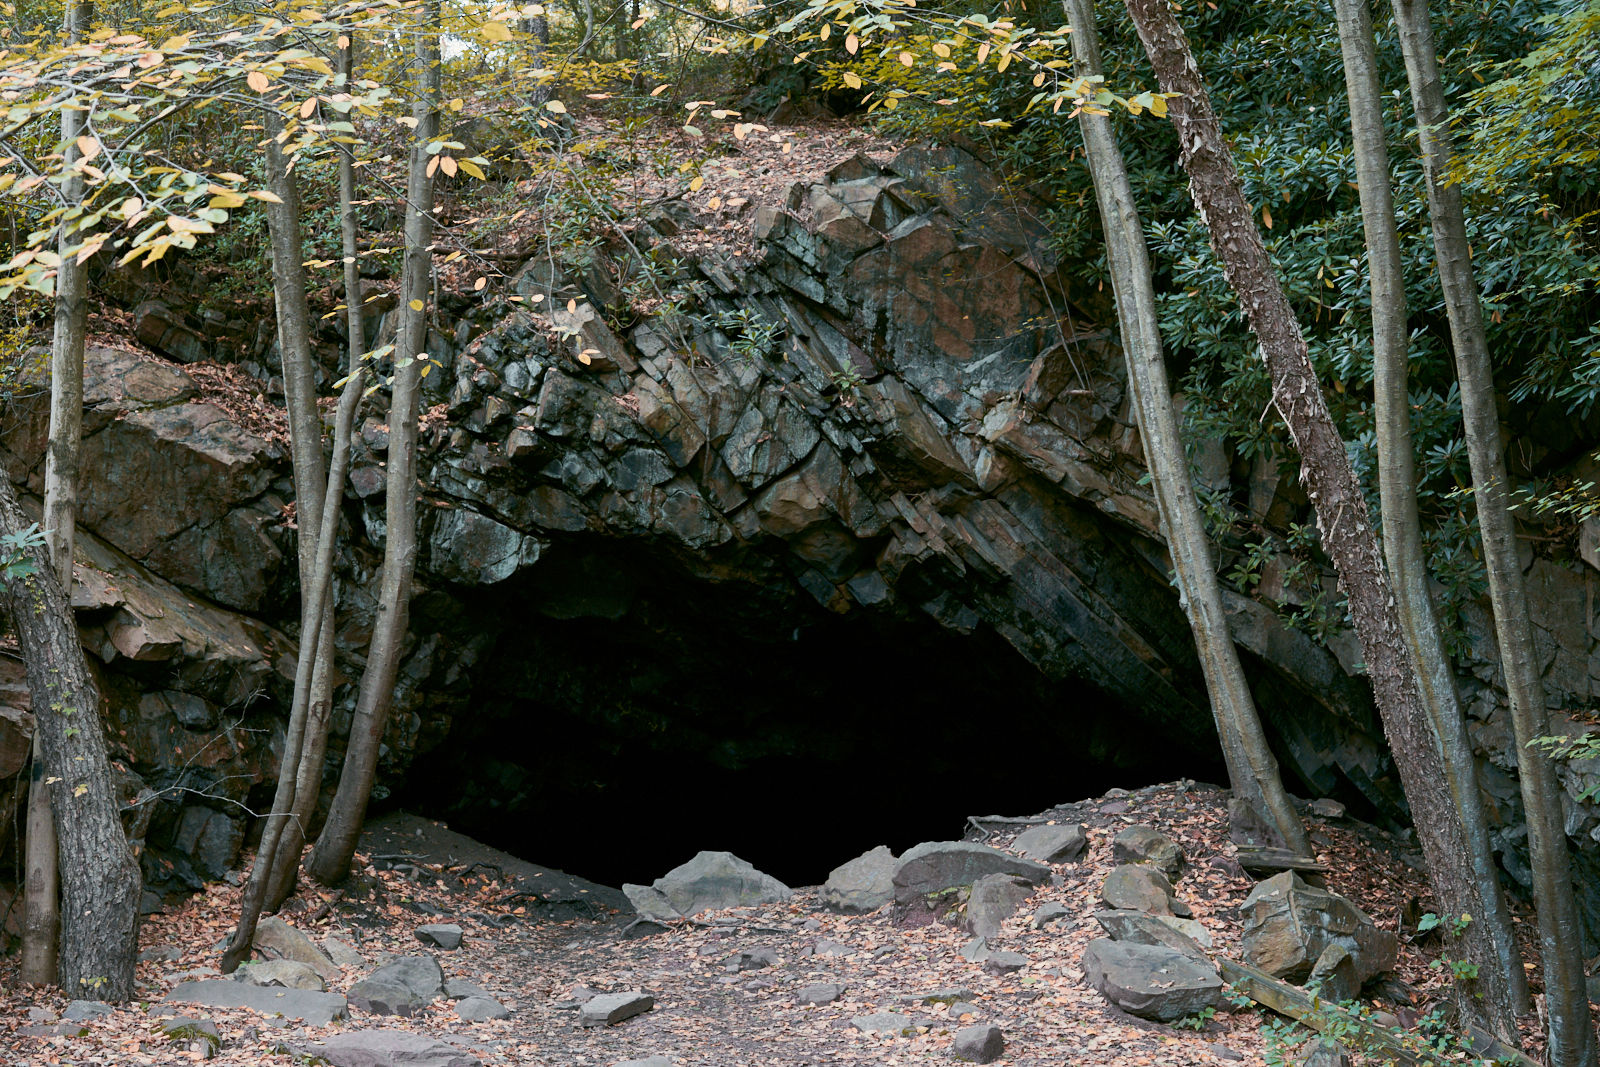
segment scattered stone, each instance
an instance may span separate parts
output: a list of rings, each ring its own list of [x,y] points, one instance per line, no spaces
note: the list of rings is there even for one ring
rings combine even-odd
[[[987,1064],[999,1058],[1004,1050],[1003,1034],[999,1027],[989,1024],[980,1024],[964,1028],[956,1033],[952,1046],[952,1055],[957,1061]]]
[[[456,1004],[456,1013],[462,1020],[470,1022],[509,1018],[511,1014],[510,1010],[497,1000],[487,996],[474,995],[459,1000]]]
[[[989,954],[984,960],[982,965],[985,972],[997,975],[1001,975],[1016,972],[1027,966],[1028,962],[1027,957],[1015,952],[1007,951],[996,951]]]
[[[241,964],[232,975],[233,980],[259,986],[273,986],[321,992],[327,990],[327,985],[310,965],[289,959],[275,959],[260,962]]]
[[[904,1036],[914,1026],[911,1016],[892,1012],[880,1012],[856,1017],[851,1020],[850,1026],[867,1033],[892,1033]]]
[[[930,1004],[948,1005],[958,1002],[970,1000],[974,995],[972,991],[964,987],[946,987],[923,994],[915,994],[910,998],[924,1004]]]
[[[928,842],[915,846],[901,857],[892,878],[896,902],[903,905],[952,888],[971,885],[987,875],[1001,874],[1014,876],[1031,885],[1043,884],[1050,878],[1050,868],[1044,864],[1020,858],[990,847],[968,842]]]
[[[702,851],[689,861],[656,880],[653,886],[663,894],[673,908],[682,916],[691,916],[703,911],[781,902],[792,898],[792,889],[728,852]]]
[[[800,929],[807,931],[816,931],[821,929],[822,925],[820,921],[814,918],[808,918],[800,924]]]
[[[178,1016],[162,1020],[159,1031],[174,1044],[181,1046],[183,1052],[196,1053],[207,1059],[214,1057],[221,1047],[222,1039],[218,1028],[212,1020]]]
[[[289,959],[309,965],[325,980],[336,981],[342,977],[342,970],[305,934],[276,916],[268,916],[260,919],[253,941],[254,947],[269,957]]]
[[[1353,999],[1359,993],[1361,986],[1355,960],[1344,946],[1337,943],[1331,943],[1322,951],[1313,967],[1307,984],[1315,984],[1320,997],[1330,1001],[1341,1001]]]
[[[175,962],[181,958],[181,950],[175,946],[148,949],[139,953],[138,962]]]
[[[350,1005],[372,1014],[407,1017],[421,1010],[444,993],[444,979],[441,967],[432,956],[408,956],[395,959],[379,967],[365,978],[350,987],[348,994]]]
[[[1093,916],[1112,939],[1121,942],[1167,947],[1186,954],[1199,961],[1206,961],[1205,948],[1210,947],[1210,938],[1208,933],[1204,945],[1173,923],[1180,922],[1191,923],[1205,933],[1204,929],[1192,920],[1179,920],[1172,917],[1153,915],[1127,910],[1097,911]]]
[[[1189,916],[1188,906],[1174,899],[1171,883],[1162,871],[1146,866],[1125,864],[1115,868],[1102,885],[1101,898],[1109,907],[1163,915],[1180,914]]]
[[[966,925],[969,932],[985,938],[998,935],[1005,920],[1015,914],[1032,893],[1032,888],[1027,882],[1012,875],[996,874],[986,876],[973,883],[966,911]]]
[[[1275,977],[1297,982],[1310,978],[1329,946],[1338,946],[1348,957],[1348,966],[1340,981],[1354,982],[1357,989],[1371,978],[1394,967],[1398,952],[1398,938],[1393,932],[1380,929],[1353,902],[1333,892],[1309,886],[1291,870],[1259,883],[1239,908],[1246,921],[1241,944],[1244,959]],[[1329,956],[1324,966],[1325,975],[1334,976],[1346,962]]]
[[[453,1001],[474,997],[487,997],[492,996],[489,992],[476,984],[457,977],[447,977],[444,983],[444,995],[446,999]]]
[[[764,946],[742,951],[727,960],[726,969],[732,972],[739,972],[763,969],[778,965],[780,958],[777,952],[772,948]]]
[[[325,1061],[333,1067],[481,1067],[476,1058],[453,1046],[423,1035],[397,1030],[365,1030],[339,1034],[323,1042],[309,1046],[303,1050],[307,1054]]]
[[[446,951],[453,951],[461,945],[463,936],[463,928],[456,924],[424,924],[416,928],[415,933],[416,938],[425,944],[432,945]]]
[[[964,945],[959,954],[964,958],[974,962],[981,962],[989,957],[990,952],[986,939],[982,937],[976,937]]]
[[[866,914],[890,902],[894,897],[893,877],[898,861],[888,846],[879,846],[832,870],[821,891],[821,899],[824,906],[833,911],[848,914]]]
[[[655,1002],[653,996],[640,992],[623,992],[598,995],[587,1001],[580,1009],[580,1024],[585,1027],[614,1025],[653,1009]]]
[[[1342,803],[1331,798],[1318,798],[1309,803],[1308,808],[1312,814],[1325,819],[1342,819],[1346,813],[1346,806]]]
[[[1113,861],[1119,864],[1143,864],[1152,866],[1166,874],[1169,879],[1176,879],[1182,869],[1185,858],[1182,848],[1165,835],[1147,825],[1135,825],[1126,828],[1116,835],[1112,843]]]
[[[348,942],[339,938],[329,937],[324,939],[321,946],[324,952],[334,964],[341,968],[350,969],[358,969],[366,965],[366,960],[356,948]]]
[[[823,939],[815,942],[811,947],[812,955],[821,956],[849,956],[855,951],[851,947],[829,940]]]
[[[1012,847],[1026,857],[1041,862],[1058,864],[1076,862],[1083,854],[1087,845],[1086,829],[1080,824],[1047,824],[1030,828],[1017,837]]]
[[[183,981],[167,995],[164,1004],[186,1004],[218,1008],[249,1008],[267,1015],[280,1015],[289,1020],[301,1021],[310,1026],[327,1026],[334,1020],[348,1018],[347,998],[340,994],[251,985],[226,979]]]
[[[1042,929],[1055,921],[1068,917],[1072,914],[1071,910],[1062,903],[1051,901],[1040,905],[1032,915],[1032,924],[1035,929]]]
[[[834,983],[815,983],[802,988],[797,995],[796,1002],[802,1005],[825,1005],[839,1000],[844,991],[844,987]]]
[[[84,1000],[72,1000],[63,1012],[61,1018],[68,1021],[84,1021],[95,1018],[112,1015],[116,1009],[112,1006],[104,1002]]]
[[[1086,982],[1119,1008],[1135,1016],[1161,1022],[1171,1022],[1220,1005],[1222,981],[1214,968],[1170,947],[1096,939],[1086,948],[1081,964]]]
[[[653,886],[625,883],[622,887],[622,891],[632,905],[641,920],[666,926],[684,918],[672,904],[661,890]]]
[[[950,1004],[947,1011],[952,1018],[959,1019],[965,1016],[971,1016],[975,1018],[984,1014],[978,1006],[970,1002],[963,1001]]]
[[[625,1061],[617,1063],[612,1067],[671,1067],[672,1061],[665,1055],[655,1055],[644,1059]]]

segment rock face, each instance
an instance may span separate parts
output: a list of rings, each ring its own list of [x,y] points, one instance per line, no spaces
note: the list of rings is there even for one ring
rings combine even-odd
[[[1370,918],[1349,900],[1329,891],[1310,887],[1293,872],[1285,872],[1258,884],[1240,907],[1245,923],[1241,947],[1246,961],[1277,977],[1296,982],[1310,978],[1316,969],[1339,984],[1346,995],[1351,995],[1369,979],[1394,967],[1398,950],[1397,934],[1377,928]]]
[[[1222,981],[1214,968],[1174,949],[1164,946],[1096,939],[1086,948],[1081,964],[1088,984],[1121,1009],[1139,1017],[1161,1022],[1171,1022],[1221,1004]]]
[[[653,886],[680,916],[691,916],[703,911],[787,901],[793,892],[786,886],[730,853],[703,851],[686,863],[656,880]]]
[[[879,846],[836,868],[831,872],[821,891],[822,904],[831,910],[847,914],[866,914],[890,902],[894,896],[893,877],[898,861],[888,846]]]

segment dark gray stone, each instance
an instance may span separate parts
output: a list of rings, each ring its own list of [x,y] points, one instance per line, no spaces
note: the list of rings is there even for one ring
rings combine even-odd
[[[1085,951],[1081,964],[1086,982],[1122,1010],[1139,1017],[1161,1022],[1172,1022],[1221,1004],[1222,981],[1214,968],[1167,946],[1097,939],[1091,942]]]
[[[310,1026],[325,1026],[337,1019],[348,1018],[346,997],[341,994],[248,985],[226,979],[183,981],[164,998],[166,1004],[185,1004],[221,1008],[247,1008],[269,1015],[280,1015],[287,1019],[301,1021]]]
[[[662,891],[653,886],[626,883],[620,888],[641,919],[664,926],[684,918],[670,902]]]
[[[444,994],[444,976],[438,962],[430,956],[409,956],[399,958],[382,965],[365,978],[350,987],[348,994],[350,1004],[360,1010],[379,1015],[410,1016]]]
[[[1060,902],[1051,901],[1040,905],[1033,914],[1032,921],[1034,929],[1042,929],[1054,922],[1068,917],[1072,914],[1070,909]]]
[[[781,902],[792,898],[792,889],[728,852],[703,851],[688,862],[656,880],[654,885],[680,915],[691,916],[703,911]]]
[[[672,1061],[666,1055],[655,1055],[644,1059],[623,1061],[613,1065],[613,1067],[672,1067]]]
[[[1113,940],[1124,942],[1171,948],[1200,961],[1206,961],[1205,949],[1195,940],[1163,920],[1165,917],[1127,910],[1096,911],[1094,917]]]
[[[991,974],[1000,975],[1011,973],[1021,970],[1028,965],[1028,958],[1019,953],[1008,951],[995,951],[989,953],[982,963],[984,971]]]
[[[1000,1028],[991,1024],[978,1024],[961,1029],[955,1034],[951,1050],[953,1058],[961,1062],[988,1064],[999,1058],[1004,1052],[1004,1038]]]
[[[890,1012],[879,1012],[852,1018],[850,1025],[856,1029],[868,1033],[890,1033],[903,1035],[913,1027],[913,1018],[905,1014]]]
[[[1027,858],[1048,863],[1072,863],[1082,857],[1087,845],[1087,835],[1082,824],[1049,824],[1032,827],[1020,834],[1011,846]]]
[[[310,965],[289,959],[276,959],[240,965],[232,976],[233,980],[259,986],[273,986],[316,991],[326,991],[327,985]]]
[[[474,995],[458,1000],[455,1009],[458,1017],[465,1021],[472,1022],[509,1018],[511,1014],[510,1010],[497,1000],[491,997]]]
[[[84,1000],[72,1000],[62,1014],[61,1018],[68,1021],[82,1021],[114,1014],[116,1009],[111,1005],[104,1002]]]
[[[623,992],[598,995],[587,1001],[580,1009],[580,1024],[585,1027],[614,1025],[653,1009],[655,1003],[653,996],[640,992]]]
[[[748,950],[744,950],[729,958],[726,964],[727,971],[739,972],[763,969],[778,965],[780,958],[776,950],[763,946]]]
[[[1337,946],[1348,958],[1344,960],[1328,957],[1324,962],[1324,975],[1346,988],[1353,982],[1356,988],[1377,975],[1394,967],[1398,951],[1398,937],[1392,932],[1378,928],[1367,915],[1352,902],[1338,894],[1309,886],[1290,870],[1259,883],[1239,907],[1245,921],[1241,947],[1244,960],[1278,978],[1298,982],[1309,978],[1330,946]]]
[[[959,886],[969,886],[985,876],[996,874],[1012,875],[1033,886],[1048,881],[1051,872],[1047,865],[1013,856],[999,850],[969,842],[929,842],[915,846],[901,857],[892,878],[896,902],[903,905]]]
[[[890,902],[894,897],[893,877],[898,861],[888,846],[878,846],[833,870],[822,888],[821,897],[824,906],[833,911],[849,914],[864,914],[875,910]]]
[[[476,984],[457,977],[447,977],[444,983],[444,998],[454,1001],[474,997],[487,997],[492,996],[489,992]]]
[[[311,1056],[322,1059],[333,1067],[480,1067],[479,1061],[461,1049],[425,1035],[395,1030],[365,1030],[339,1034],[325,1041],[307,1046],[304,1051]]]
[[[1151,827],[1143,825],[1135,825],[1126,828],[1116,835],[1112,843],[1113,860],[1119,864],[1147,864],[1163,872],[1170,879],[1176,879],[1181,871],[1185,858],[1182,848],[1165,835]]]
[[[461,945],[463,936],[463,929],[457,924],[436,923],[423,925],[416,928],[415,937],[425,944],[435,946],[446,951],[453,951]]]
[[[844,990],[843,986],[833,983],[815,983],[802,988],[797,995],[796,1002],[803,1005],[825,1005],[840,999]]]
[[[1148,866],[1125,864],[1113,869],[1102,885],[1101,899],[1112,908],[1134,910],[1155,914],[1191,914],[1187,906],[1174,899],[1171,883],[1160,870]]]
[[[977,936],[988,938],[998,935],[1005,920],[1018,912],[1032,892],[1032,888],[1026,881],[1007,874],[987,875],[973,883],[967,906],[965,925],[969,932]]]
[[[976,962],[980,962],[988,958],[990,951],[986,939],[982,937],[976,937],[965,944],[959,953],[963,958]]]
[[[1341,1045],[1329,1039],[1319,1039],[1310,1043],[1298,1061],[1299,1067],[1351,1067],[1352,1060],[1347,1050]]]

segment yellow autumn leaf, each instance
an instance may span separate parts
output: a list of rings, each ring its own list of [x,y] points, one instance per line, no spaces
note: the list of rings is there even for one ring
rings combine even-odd
[[[846,86],[852,89],[860,89],[863,83],[860,77],[851,72],[844,72],[842,77]]]
[[[422,311],[425,305],[421,299],[414,299],[409,302],[408,307],[414,311]]]
[[[562,114],[567,113],[567,109],[563,102],[559,100],[551,100],[545,103],[545,108],[553,113]]]
[[[486,41],[493,43],[500,43],[512,40],[511,30],[502,22],[491,20],[484,23],[480,29],[480,33]]]
[[[486,180],[485,172],[476,164],[468,160],[463,159],[458,161],[458,165],[460,169],[469,175],[480,180]]]
[[[914,66],[915,58],[912,53],[903,50],[898,57],[899,62],[905,67],[910,68]]]
[[[845,40],[845,47],[847,52],[852,55],[856,54],[860,44],[859,39],[855,34],[848,34]]]

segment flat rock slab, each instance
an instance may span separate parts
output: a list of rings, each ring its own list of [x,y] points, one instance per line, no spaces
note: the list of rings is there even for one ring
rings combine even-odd
[[[869,1033],[886,1033],[903,1034],[913,1026],[913,1018],[905,1014],[890,1012],[880,1012],[852,1018],[850,1025],[856,1029]]]
[[[623,1061],[613,1065],[613,1067],[672,1067],[672,1061],[665,1055],[656,1055],[643,1059]]]
[[[894,895],[893,876],[898,863],[897,858],[887,846],[879,846],[833,870],[822,888],[821,899],[824,906],[832,911],[847,914],[865,914],[876,910],[891,901]]]
[[[1012,973],[1020,970],[1027,966],[1028,958],[1018,953],[1010,951],[993,951],[984,959],[982,965],[984,971],[991,974],[1000,975]]]
[[[824,1005],[839,1000],[843,993],[845,987],[834,983],[817,983],[802,988],[796,996],[796,1002],[803,1005]]]
[[[968,842],[930,842],[916,845],[902,856],[892,878],[896,903],[905,905],[929,894],[939,893],[955,887],[971,885],[986,876],[997,874],[1011,875],[1031,885],[1041,884],[1049,879],[1051,871],[1048,865],[1014,856],[990,847]]]
[[[222,1008],[248,1008],[269,1015],[281,1015],[286,1019],[302,1021],[308,1025],[325,1027],[335,1020],[349,1017],[346,996],[334,993],[251,985],[226,979],[182,982],[166,996],[164,1004],[186,1004]]]
[[[1016,837],[1012,847],[1027,858],[1047,863],[1068,863],[1077,861],[1083,854],[1087,845],[1086,829],[1080,824],[1049,824],[1032,827]]]
[[[1097,939],[1089,944],[1081,960],[1086,982],[1118,1007],[1132,1015],[1160,1022],[1172,1022],[1198,1013],[1208,1007],[1217,1007],[1221,1002],[1222,981],[1214,968],[1170,947]]]
[[[456,1002],[456,1012],[463,1021],[474,1022],[509,1018],[511,1014],[510,1010],[497,1000],[486,996],[470,996]]]
[[[596,995],[581,1006],[579,1021],[582,1026],[589,1027],[613,1025],[652,1010],[654,1006],[654,997],[638,991]]]
[[[324,1060],[333,1067],[481,1067],[478,1060],[461,1049],[432,1038],[404,1031],[384,1030],[366,1030],[340,1034],[326,1041],[304,1047],[307,1054]]]
[[[425,944],[434,946],[447,951],[453,951],[461,946],[463,935],[463,928],[455,924],[426,924],[416,928],[415,933],[416,938]]]
[[[985,1064],[991,1063],[1002,1055],[1004,1050],[1003,1034],[999,1027],[988,1024],[980,1024],[964,1028],[956,1033],[952,1045],[952,1057],[958,1061]]]
[[[1110,938],[1116,941],[1171,948],[1200,961],[1206,961],[1205,946],[1192,937],[1186,929],[1178,927],[1175,923],[1189,923],[1199,927],[1195,920],[1181,920],[1171,917],[1124,910],[1102,910],[1094,913],[1094,917]]]
[[[103,1002],[83,1000],[75,1000],[70,1002],[60,1018],[70,1021],[81,1021],[114,1014],[115,1010],[110,1004]]]
[[[656,880],[653,885],[680,915],[689,916],[705,911],[782,902],[792,898],[792,889],[729,852],[702,851],[689,861]]]

